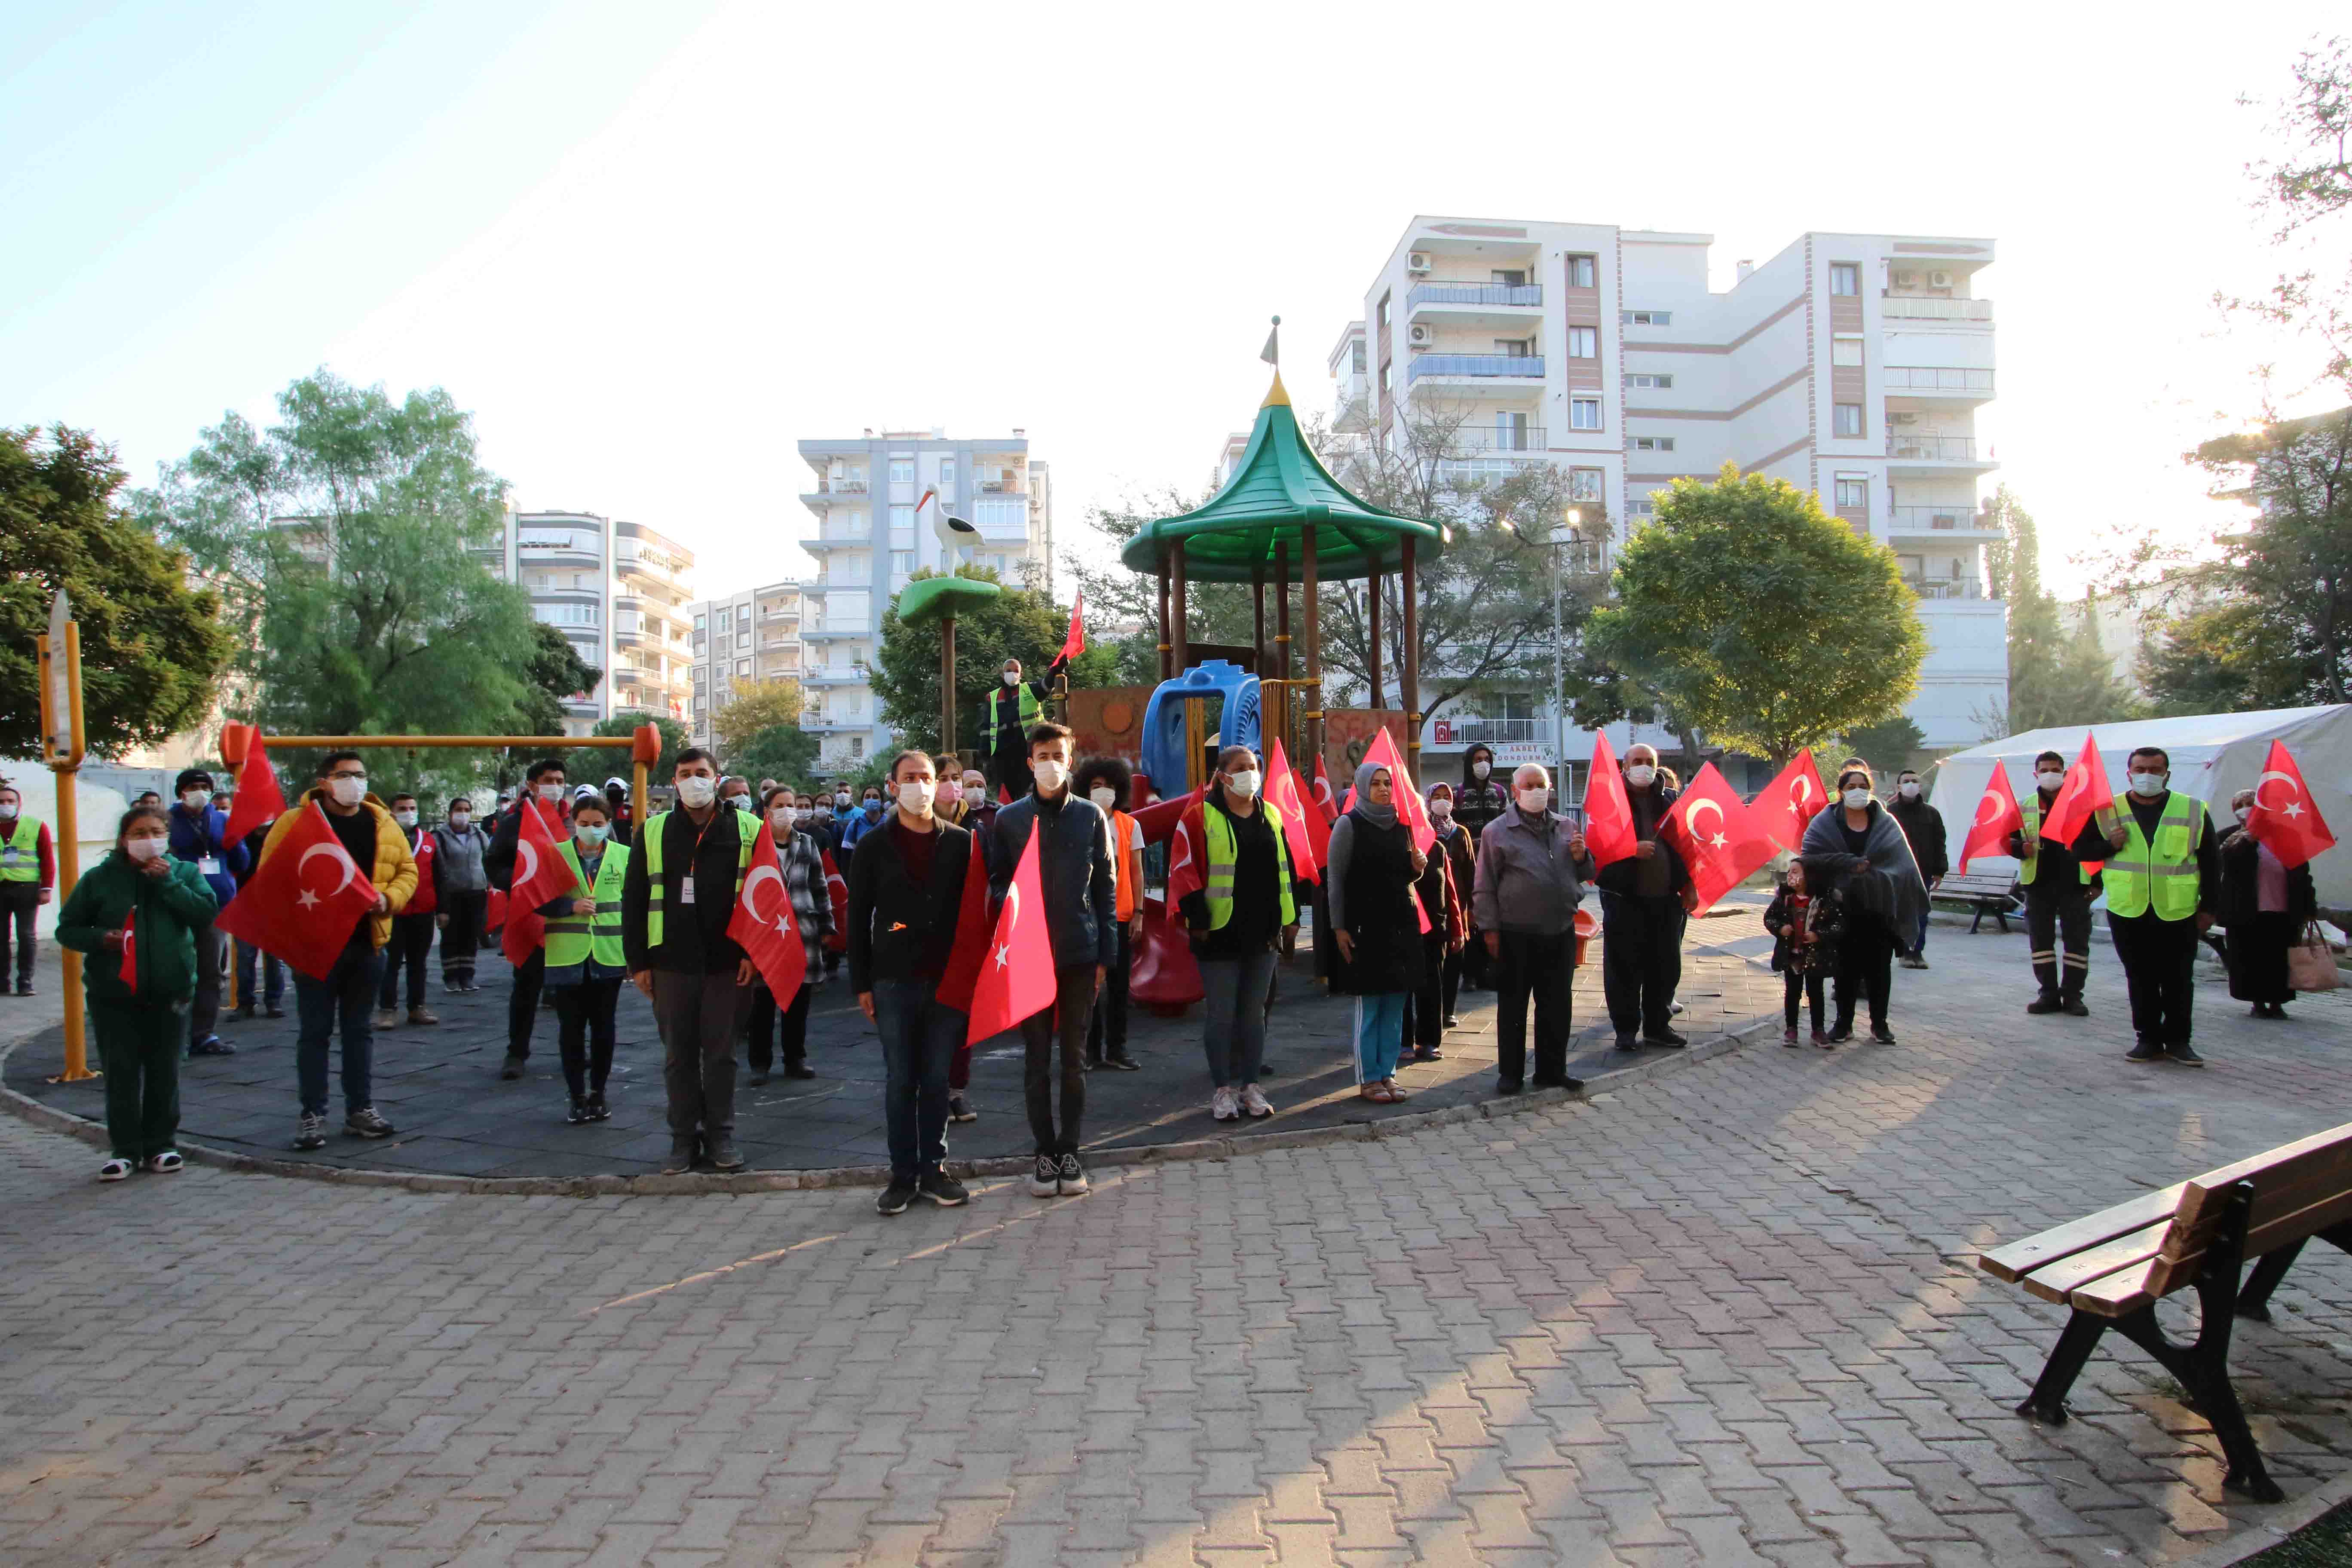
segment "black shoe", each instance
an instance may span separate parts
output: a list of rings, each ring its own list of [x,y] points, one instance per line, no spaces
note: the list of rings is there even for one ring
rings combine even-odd
[[[1689,1043],[1685,1037],[1669,1028],[1644,1033],[1643,1044],[1667,1048],[1683,1048]]]
[[[524,1076],[527,1058],[520,1055],[510,1053],[505,1058],[499,1075],[501,1080],[519,1080]]]
[[[1615,1037],[1614,1048],[1619,1051],[1627,1052],[1636,1052],[1640,1047],[1640,1043],[1636,1037],[1631,1034],[1620,1033]]]
[[[1129,1071],[1140,1070],[1140,1063],[1130,1057],[1123,1049],[1108,1052],[1104,1059],[1103,1065],[1114,1070]]]
[[[1058,1188],[1061,1195],[1076,1195],[1087,1194],[1089,1190],[1089,1183],[1082,1165],[1075,1152],[1065,1152],[1058,1157],[1057,1165]]]
[[[586,1100],[580,1098],[575,1098],[571,1100],[566,1118],[567,1123],[574,1125],[586,1124],[591,1119]]]
[[[1059,1166],[1057,1158],[1052,1153],[1041,1152],[1035,1155],[1032,1175],[1029,1179],[1029,1193],[1037,1197],[1054,1197],[1059,1192]]]
[[[604,1093],[600,1090],[591,1093],[586,1102],[587,1120],[593,1122],[609,1120],[611,1113]]]
[[[940,1206],[960,1206],[969,1202],[969,1193],[963,1185],[941,1172],[934,1171],[922,1174],[916,1184],[919,1194]]]
[[[347,1114],[344,1125],[347,1133],[365,1139],[374,1140],[392,1136],[397,1129],[372,1107],[362,1107]]]
[[[228,1016],[233,1019],[238,1021],[250,1021],[255,1018],[257,1012],[256,1005],[250,1002],[242,1004]]]
[[[2153,1042],[2143,1039],[2137,1042],[2132,1049],[2126,1053],[2126,1060],[2137,1063],[2152,1063],[2160,1060],[2165,1052]]]
[[[2173,1061],[2182,1066],[2201,1068],[2206,1065],[2203,1058],[2186,1041],[2169,1047],[2169,1054]]]
[[[877,1210],[881,1215],[893,1216],[905,1213],[918,1192],[915,1184],[901,1177],[894,1176],[890,1184],[877,1200]]]
[[[190,1047],[188,1054],[191,1058],[232,1056],[236,1054],[236,1047],[226,1043],[215,1035],[208,1037]]]
[[[742,1169],[746,1163],[745,1158],[736,1148],[730,1134],[716,1134],[710,1138],[709,1158],[715,1168],[722,1172],[731,1172]]]
[[[2066,996],[2062,1001],[2062,1006],[2064,1013],[2071,1016],[2081,1017],[2089,1016],[2090,1010],[2079,996]]]
[[[793,1061],[785,1064],[782,1070],[783,1077],[794,1079],[812,1079],[817,1077],[816,1071],[803,1061]]]
[[[267,1006],[265,1010],[265,1017],[271,1019],[281,1019],[286,1016],[285,1009],[280,1005],[273,1004]]]
[[[689,1173],[695,1164],[698,1146],[696,1138],[679,1138],[674,1136],[669,1155],[660,1170],[663,1174],[680,1174]]]
[[[1894,1045],[1897,1043],[1895,1037],[1887,1026],[1882,1024],[1873,1026],[1871,1035],[1874,1041],[1883,1045]]]
[[[1499,1095],[1513,1096],[1522,1093],[1524,1086],[1521,1080],[1510,1079],[1498,1079],[1496,1084],[1496,1091]]]
[[[1082,1060],[1082,1070],[1091,1073],[1099,1069],[1104,1066],[1103,1058],[1097,1056],[1088,1055]]]
[[[2042,1016],[2059,1013],[2064,1005],[2059,997],[2045,994],[2038,996],[2027,1005],[2025,1010],[2030,1015]]]
[[[1832,1045],[1849,1042],[1853,1037],[1853,1028],[1850,1023],[1837,1025],[1829,1035],[1828,1039]]]
[[[978,1119],[978,1113],[970,1107],[967,1098],[963,1093],[951,1091],[949,1100],[949,1118],[951,1122],[969,1122]]]
[[[18,996],[25,997],[32,996],[36,994],[34,985],[29,982],[19,982],[16,988],[15,994]]]

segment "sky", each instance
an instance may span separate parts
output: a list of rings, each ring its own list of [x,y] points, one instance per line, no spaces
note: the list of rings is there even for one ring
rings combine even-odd
[[[1325,356],[1413,214],[1569,220],[1712,234],[1717,285],[1811,229],[1992,237],[2001,396],[1978,416],[2006,480],[2039,520],[2053,584],[2079,588],[2077,556],[2120,525],[2197,538],[2228,515],[2180,454],[2259,411],[2258,365],[2294,371],[2301,350],[2219,315],[2214,292],[2258,289],[2276,270],[2243,166],[2269,147],[2263,108],[2336,6],[2274,0],[2195,28],[2145,8],[1994,5],[1805,16],[1775,6],[1452,8],[1390,4],[824,7],[701,1],[338,5],[56,5],[12,17],[0,56],[0,424],[68,422],[111,439],[141,484],[231,408],[266,424],[279,389],[319,366],[394,392],[437,384],[475,414],[481,454],[523,510],[579,509],[649,524],[695,550],[699,595],[810,573],[798,441],[888,426],[985,437],[1020,426],[1055,473],[1057,543],[1108,559],[1083,527],[1087,507],[1206,482],[1226,433],[1246,427],[1264,392],[1266,319],[1282,315],[1286,379],[1303,413],[1329,406]]]

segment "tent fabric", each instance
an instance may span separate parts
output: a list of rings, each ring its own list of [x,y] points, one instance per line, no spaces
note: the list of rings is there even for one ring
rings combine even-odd
[[[2170,755],[2173,787],[2208,803],[2219,827],[2229,828],[2228,803],[2236,791],[2254,784],[2273,739],[2283,741],[2294,754],[2321,814],[2341,838],[2352,836],[2352,704],[2169,718],[2096,726],[2061,726],[2035,730],[1990,742],[1944,758],[1937,763],[1930,801],[1944,815],[1951,843],[1962,843],[1995,764],[2003,766],[2021,800],[2033,788],[2032,762],[2040,752],[2054,751],[2071,762],[2080,753],[2086,733],[2095,728],[2101,757],[2118,792],[2123,788],[2126,757],[2141,745],[2161,747]],[[2321,905],[2335,908],[2352,907],[2352,854],[2341,844],[2310,862]],[[1971,861],[1971,874],[2015,868],[2009,857],[1979,857]]]

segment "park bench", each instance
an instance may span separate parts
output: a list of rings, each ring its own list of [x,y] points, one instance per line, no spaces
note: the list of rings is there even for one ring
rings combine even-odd
[[[2008,934],[2007,918],[2022,908],[2012,874],[1963,874],[1954,873],[1942,878],[1930,898],[1962,902],[1973,907],[1974,914],[1969,932],[1974,935],[1987,913],[1995,917],[2001,934]]]
[[[2352,1123],[2282,1146],[1980,1255],[1981,1269],[2073,1311],[2032,1393],[2017,1412],[2053,1426],[2065,1422],[2064,1398],[2106,1329],[2114,1328],[2170,1371],[2212,1426],[2229,1465],[2224,1487],[2266,1503],[2284,1495],[2268,1477],[2229,1377],[2227,1360],[2234,1318],[2269,1322],[2268,1300],[2306,1241],[2315,1237],[2352,1252]],[[2175,1290],[2194,1286],[2201,1319],[2194,1342],[2178,1345],[2164,1335],[2155,1318],[2155,1303]],[[2241,1285],[2241,1268],[2251,1260],[2255,1266]]]

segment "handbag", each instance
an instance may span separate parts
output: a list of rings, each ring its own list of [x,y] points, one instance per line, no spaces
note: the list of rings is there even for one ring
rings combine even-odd
[[[2287,953],[2287,973],[2290,985],[2300,994],[2336,989],[2341,984],[2341,976],[2333,953],[2316,921],[2309,922],[2302,939],[2289,948]]]

